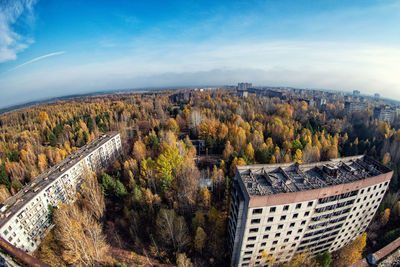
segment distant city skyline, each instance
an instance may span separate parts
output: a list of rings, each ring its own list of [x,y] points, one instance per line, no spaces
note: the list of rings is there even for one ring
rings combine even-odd
[[[256,85],[283,86],[301,88],[316,88],[348,91],[359,90],[363,94],[373,95],[378,92],[381,97],[400,100],[400,81],[397,76],[400,65],[400,16],[400,0],[372,1],[367,0],[347,1],[204,1],[200,3],[193,1],[123,1],[114,2],[94,1],[4,0],[0,4],[0,108],[30,101],[73,94],[80,94],[120,88],[136,88],[214,85],[234,85],[240,82],[250,82]]]

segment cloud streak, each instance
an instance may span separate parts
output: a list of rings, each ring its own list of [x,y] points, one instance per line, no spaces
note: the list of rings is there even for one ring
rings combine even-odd
[[[4,1],[0,1],[0,63],[11,60],[15,60],[17,58],[17,54],[27,48],[33,41],[29,34],[21,35],[15,29],[15,25],[17,22],[25,28],[26,32],[30,32],[34,21],[34,17],[33,8],[36,3],[36,0],[6,0]]]
[[[49,57],[65,54],[65,51],[61,51],[57,52],[51,53],[41,56],[37,57],[33,59],[23,63],[9,70],[10,71],[17,69],[24,66],[35,62]]]

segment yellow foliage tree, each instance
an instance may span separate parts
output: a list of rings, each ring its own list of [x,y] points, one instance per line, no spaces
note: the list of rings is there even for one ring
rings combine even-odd
[[[194,246],[197,252],[201,253],[205,246],[206,241],[207,239],[207,235],[203,229],[199,226],[198,228],[197,226],[196,234],[194,242]]]
[[[295,154],[293,158],[294,160],[295,161],[299,163],[302,163],[302,151],[299,149],[297,149]]]
[[[167,125],[167,129],[168,129],[173,132],[177,135],[179,134],[180,130],[179,126],[176,121],[175,119],[171,118],[170,118]]]
[[[133,155],[135,159],[139,162],[141,162],[144,158],[145,160],[146,154],[146,148],[144,143],[140,140],[139,140],[135,142],[133,148]]]
[[[366,245],[367,234],[365,233],[364,233],[358,237],[355,241],[339,250],[337,254],[338,259],[335,261],[335,265],[342,267],[350,265],[362,259],[362,252]]]
[[[200,202],[203,208],[209,208],[211,203],[211,194],[207,187],[205,187],[201,190],[200,195]]]
[[[247,144],[247,145],[245,149],[245,155],[248,160],[252,162],[254,161],[254,151],[253,147],[251,143]]]
[[[389,220],[390,216],[390,209],[388,208],[384,210],[381,214],[381,220],[380,218],[381,223],[383,226],[387,224]]]
[[[267,253],[263,250],[261,252],[262,259],[263,258],[267,264],[272,266],[273,265],[275,260],[271,255]]]
[[[288,262],[284,264],[284,267],[298,267],[302,266],[313,267],[318,267],[318,265],[314,260],[308,253],[304,252],[303,253],[299,253],[294,255],[292,259]]]
[[[385,154],[383,158],[382,162],[385,166],[387,164],[391,161],[391,157],[389,152],[385,153]]]

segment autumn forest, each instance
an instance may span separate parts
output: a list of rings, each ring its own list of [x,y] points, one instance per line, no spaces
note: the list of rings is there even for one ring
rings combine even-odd
[[[315,162],[338,157],[365,154],[372,156],[395,171],[389,189],[366,234],[362,235],[352,244],[331,255],[319,255],[315,258],[299,255],[284,266],[297,266],[301,264],[308,266],[345,266],[382,247],[400,236],[399,170],[400,166],[400,126],[377,121],[370,110],[360,113],[346,113],[342,100],[319,109],[293,97],[285,99],[254,96],[239,98],[234,90],[221,89],[202,92],[191,90],[189,99],[176,98],[177,91],[154,91],[124,93],[76,98],[28,107],[0,115],[0,203],[20,190],[22,186],[81,147],[105,132],[118,131],[121,135],[123,149],[121,157],[99,173],[87,173],[75,204],[48,207],[53,225],[34,256],[54,266],[92,266],[96,265],[119,266],[228,266],[227,233],[231,185],[236,166],[256,163]],[[212,180],[212,190],[198,184],[208,179]]]

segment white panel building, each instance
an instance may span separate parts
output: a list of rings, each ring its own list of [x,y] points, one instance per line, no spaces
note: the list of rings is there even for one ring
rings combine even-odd
[[[305,252],[315,254],[325,251],[335,251],[351,242],[366,230],[381,202],[394,172],[373,159],[366,156],[353,157],[334,159],[330,161],[299,165],[299,163],[238,166],[236,173],[232,195],[229,228],[229,234],[231,257],[231,266],[268,266],[268,262],[263,256],[268,255],[274,259],[275,263],[283,263],[291,260],[296,253]]]
[[[49,218],[48,205],[57,206],[61,202],[66,203],[70,203],[74,201],[77,192],[82,182],[82,175],[85,169],[96,171],[107,166],[110,161],[118,156],[121,150],[121,141],[119,133],[113,134],[104,134],[89,144],[84,146],[70,155],[58,164],[50,168],[26,185],[15,195],[6,200],[3,204],[0,210],[0,236],[16,247],[28,252],[32,252],[38,247],[46,229],[51,225]]]

